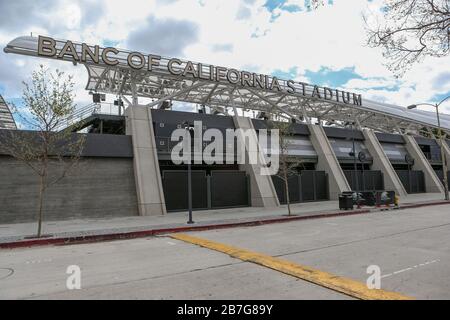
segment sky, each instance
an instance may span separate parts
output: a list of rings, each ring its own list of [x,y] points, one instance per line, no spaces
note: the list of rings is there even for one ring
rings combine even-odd
[[[427,57],[419,64],[413,66],[402,78],[398,79],[384,66],[381,50],[367,47],[362,14],[380,14],[383,0],[331,0],[316,10],[307,10],[308,0],[137,0],[118,1],[98,0],[16,0],[11,1],[0,1],[0,47],[4,47],[10,40],[23,35],[45,35],[57,38],[128,49],[256,72],[333,88],[337,88],[362,94],[363,98],[404,106],[422,102],[434,102],[450,95],[450,56],[442,58]],[[84,88],[87,82],[87,72],[83,66],[75,66],[66,62],[7,54],[0,51],[0,93],[8,100],[19,104],[24,80],[29,81],[31,72],[41,64],[73,74],[76,84],[76,104],[80,107],[90,103],[91,98]],[[450,100],[441,107],[443,112],[450,113]]]

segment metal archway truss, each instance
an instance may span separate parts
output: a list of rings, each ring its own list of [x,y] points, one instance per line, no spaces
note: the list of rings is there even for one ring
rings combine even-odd
[[[261,111],[268,113],[275,113],[281,117],[290,118],[311,123],[320,120],[326,124],[338,126],[345,126],[350,122],[355,122],[360,127],[366,127],[378,131],[392,133],[405,133],[409,132],[429,136],[437,126],[436,116],[434,112],[411,110],[398,106],[362,99],[361,104],[345,103],[340,101],[313,98],[312,91],[300,94],[298,90],[291,94],[287,89],[286,80],[279,79],[282,90],[276,91],[246,86],[236,85],[226,81],[216,81],[171,74],[168,70],[169,57],[161,57],[159,64],[149,71],[148,62],[143,69],[137,70],[129,66],[127,58],[131,51],[117,50],[115,57],[117,65],[110,65],[103,62],[95,63],[89,59],[84,62],[76,61],[69,55],[49,58],[85,65],[88,71],[89,77],[86,89],[98,92],[122,96],[129,105],[137,104],[139,97],[156,100],[148,106],[156,106],[167,100],[171,100],[206,105],[220,112],[227,113],[227,108]],[[38,38],[25,36],[14,39],[4,48],[4,52],[38,57]],[[450,115],[441,114],[441,126],[446,134],[450,134]],[[58,52],[63,48],[65,41],[55,39]],[[73,42],[74,47],[79,56],[82,44]],[[202,64],[203,68],[208,68],[207,64]],[[308,90],[312,90],[313,86],[309,85]],[[100,48],[100,52],[106,49]],[[185,66],[186,61],[182,62]]]
[[[152,107],[159,105],[164,101],[169,100],[206,105],[219,112],[227,114],[229,108],[238,108],[244,110],[252,110],[277,114],[282,117],[309,123],[320,120],[326,124],[344,127],[351,122],[355,122],[360,127],[370,128],[377,131],[391,133],[400,133],[413,132],[423,135],[429,136],[430,129],[437,128],[436,125],[388,113],[383,110],[370,109],[363,105],[359,106],[331,101],[325,101],[288,93],[267,91],[205,80],[193,80],[167,74],[158,74],[157,72],[137,71],[126,68],[96,66],[85,64],[89,74],[89,81],[86,89],[94,91],[122,96],[127,103],[132,104],[126,96],[148,98],[155,99],[147,106]],[[444,128],[445,133],[450,133],[449,129]]]

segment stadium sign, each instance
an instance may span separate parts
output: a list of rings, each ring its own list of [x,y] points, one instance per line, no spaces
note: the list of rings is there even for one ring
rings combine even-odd
[[[139,52],[125,52],[112,47],[101,48],[97,45],[91,46],[84,43],[80,45],[68,40],[59,46],[54,38],[39,36],[38,41],[38,56],[67,60],[67,57],[74,62],[96,64],[101,64],[112,67],[128,67],[134,70],[145,70],[149,72],[161,72],[184,78],[204,80],[221,83],[225,82],[234,85],[277,92],[283,92],[323,100],[333,101],[361,106],[361,95],[340,90],[322,87],[292,80],[281,80],[276,77],[212,65],[206,65],[189,61],[185,61],[175,58],[166,59],[158,55],[151,54],[145,55]]]

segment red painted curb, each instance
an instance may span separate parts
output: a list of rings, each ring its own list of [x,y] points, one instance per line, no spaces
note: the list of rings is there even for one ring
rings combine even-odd
[[[55,245],[63,245],[98,242],[115,240],[139,238],[160,235],[164,234],[194,231],[200,231],[238,227],[265,225],[265,224],[280,223],[303,220],[317,219],[344,216],[372,213],[381,211],[379,210],[374,211],[367,208],[363,210],[345,211],[339,211],[327,213],[305,216],[289,216],[259,220],[210,225],[188,226],[171,228],[155,229],[98,235],[77,236],[73,237],[37,239],[24,240],[7,243],[0,243],[0,249],[11,249],[36,246]],[[440,202],[410,204],[402,205],[399,209],[415,208],[436,205],[449,204],[450,201],[438,201]]]

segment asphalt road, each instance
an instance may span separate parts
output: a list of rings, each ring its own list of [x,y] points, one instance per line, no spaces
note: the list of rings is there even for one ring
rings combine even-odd
[[[166,237],[127,240],[76,245],[7,250],[0,250],[0,299],[224,299],[351,299],[346,295],[264,267],[232,258],[225,254]],[[376,264],[381,270],[381,288],[420,299],[450,299],[450,205],[429,207],[372,214],[274,224],[253,227],[217,230],[189,233],[198,237],[277,257],[365,283],[368,276],[366,267]],[[76,264],[81,270],[81,290],[67,290],[67,267]]]

